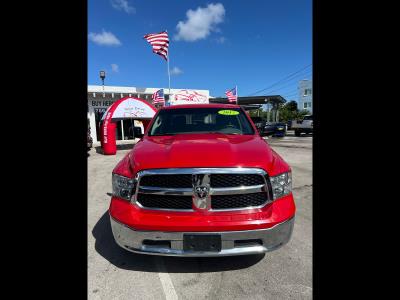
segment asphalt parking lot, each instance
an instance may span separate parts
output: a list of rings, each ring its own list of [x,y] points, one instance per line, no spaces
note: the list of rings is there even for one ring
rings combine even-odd
[[[99,153],[99,146],[88,151],[88,299],[242,299],[312,299],[312,136],[295,137],[291,130],[285,138],[268,138],[268,142],[276,152],[282,156],[292,167],[293,189],[297,210],[293,235],[289,243],[277,250],[260,256],[245,256],[214,258],[190,258],[160,257],[134,254],[126,251],[115,244],[112,234],[107,210],[112,190],[111,181],[111,171],[119,160],[133,147],[132,143],[121,145],[115,156],[105,156]]]

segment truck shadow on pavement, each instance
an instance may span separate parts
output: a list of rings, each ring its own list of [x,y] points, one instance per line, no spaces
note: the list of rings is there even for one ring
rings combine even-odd
[[[129,150],[133,149],[134,145],[133,143],[131,144],[124,144],[116,145],[117,152],[119,150]],[[101,146],[97,146],[95,147],[96,153],[101,154],[103,154],[103,151]]]
[[[156,262],[157,256],[136,254],[125,250],[116,244],[112,234],[108,211],[106,211],[93,228],[92,233],[95,239],[95,249],[98,253],[112,264],[119,268],[129,270],[147,272],[187,273],[202,272],[217,272],[247,268],[256,264],[264,258],[265,254],[227,257],[193,258],[167,257],[159,256],[166,268],[159,269]]]

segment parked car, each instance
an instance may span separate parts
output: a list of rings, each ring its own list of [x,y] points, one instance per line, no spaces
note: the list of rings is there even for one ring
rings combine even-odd
[[[263,129],[266,122],[263,118],[259,117],[251,117],[252,120],[258,131],[262,136],[263,133]]]
[[[112,195],[109,210],[112,233],[117,244],[125,250],[142,254],[193,257],[198,257],[258,254],[278,249],[290,240],[293,229],[296,209],[292,192],[291,168],[260,136],[250,118],[240,106],[221,104],[193,104],[164,107],[157,111],[148,128],[134,148],[116,165],[112,172]]]
[[[286,124],[281,122],[267,122],[264,127],[263,131],[264,135],[269,136],[274,136],[281,137],[285,136],[286,132]]]
[[[313,119],[312,115],[307,115],[302,119],[293,121],[292,124],[292,130],[293,128],[295,132],[295,136],[300,136],[302,132],[308,134],[313,132]]]

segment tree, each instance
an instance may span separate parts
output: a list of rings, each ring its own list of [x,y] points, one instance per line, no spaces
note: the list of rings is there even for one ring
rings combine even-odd
[[[280,107],[279,108],[279,121],[286,122],[290,120],[301,119],[306,115],[310,113],[309,112],[305,110],[301,110],[301,111],[298,109],[297,102],[292,100],[285,104]]]
[[[250,110],[249,113],[251,117],[258,117],[258,116],[264,119],[268,118],[267,117],[267,112],[263,110],[261,108],[259,109]]]
[[[288,121],[296,118],[297,112],[298,114],[297,102],[292,100],[293,101],[288,102],[280,107],[279,108],[279,121],[287,122]]]
[[[296,101],[293,100],[289,102],[284,105],[285,108],[290,111],[298,111],[298,106]]]
[[[307,110],[300,110],[302,111],[298,111],[297,115],[297,119],[301,119],[306,115],[310,115],[310,112]]]
[[[299,111],[298,106],[296,101],[292,100],[284,104],[282,103],[277,103],[275,107],[278,111],[278,117],[280,122],[286,122],[290,120],[302,119],[304,116],[310,114],[307,110],[300,110]],[[268,111],[266,111],[261,108],[259,109],[250,110],[249,113],[251,117],[256,117],[258,116],[266,120],[268,119]],[[272,113],[271,111],[270,114]]]

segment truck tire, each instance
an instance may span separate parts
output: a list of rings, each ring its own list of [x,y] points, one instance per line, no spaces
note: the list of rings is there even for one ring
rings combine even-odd
[[[299,137],[301,135],[301,131],[299,130],[295,130],[295,136]]]

